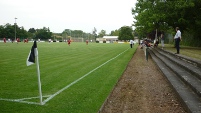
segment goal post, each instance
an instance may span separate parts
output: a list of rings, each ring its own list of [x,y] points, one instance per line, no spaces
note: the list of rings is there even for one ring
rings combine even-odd
[[[84,38],[72,38],[70,39],[74,42],[84,42]]]

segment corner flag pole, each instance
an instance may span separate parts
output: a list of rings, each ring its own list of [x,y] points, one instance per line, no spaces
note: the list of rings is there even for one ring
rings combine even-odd
[[[36,63],[37,68],[38,82],[39,94],[40,100],[40,104],[43,105],[42,98],[42,92],[41,87],[40,74],[39,63],[38,56],[38,52],[37,50]]]
[[[38,86],[39,90],[40,104],[43,105],[42,98],[42,92],[41,88],[40,73],[39,66],[38,53],[37,44],[35,40],[31,49],[26,62],[27,66],[29,66],[35,63],[35,58],[36,60],[36,64],[38,79]]]

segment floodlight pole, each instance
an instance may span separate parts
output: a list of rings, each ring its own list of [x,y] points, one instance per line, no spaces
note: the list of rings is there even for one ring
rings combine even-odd
[[[15,42],[16,40],[16,20],[17,18],[15,16],[14,20],[15,18]]]

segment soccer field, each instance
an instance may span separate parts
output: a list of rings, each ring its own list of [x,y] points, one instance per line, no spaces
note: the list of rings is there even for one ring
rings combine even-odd
[[[57,43],[55,42],[50,44],[46,42],[37,43],[39,56],[39,63],[41,80],[43,100],[44,105],[40,105],[38,87],[36,64],[27,67],[26,64],[27,57],[33,44],[32,42],[26,43],[0,43],[0,112],[5,113],[68,113],[97,113],[103,103],[123,73],[128,63],[136,50],[137,46],[131,49],[129,44],[110,44],[90,43],[87,45],[84,43],[79,43],[73,42],[70,46],[63,42]]]

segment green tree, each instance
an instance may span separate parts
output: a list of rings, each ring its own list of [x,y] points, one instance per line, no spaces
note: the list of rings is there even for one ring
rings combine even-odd
[[[69,29],[65,29],[61,34],[64,39],[67,40],[67,38],[71,36],[71,31],[73,31]]]
[[[1,24],[0,29],[0,38],[5,38],[3,37],[13,39],[15,38],[15,25],[12,25],[8,23],[7,24],[3,26]],[[17,24],[16,26],[16,37],[18,38],[25,39],[23,38],[28,38],[28,34],[26,30],[25,31],[24,27],[19,27]]]
[[[64,38],[70,36],[74,38],[78,38],[82,37],[83,38],[85,33],[81,30],[77,30],[65,29],[62,33],[62,35]]]
[[[33,33],[37,32],[36,31],[35,28],[30,28],[28,31],[28,32]]]
[[[73,36],[75,38],[83,37],[83,31],[81,30],[75,30],[71,31],[71,36]]]
[[[97,35],[96,31],[97,33],[97,28],[96,30],[95,26],[92,32],[93,35],[96,40]]]
[[[34,39],[35,39],[36,35],[36,29],[34,28],[30,28],[28,31],[28,37]]]
[[[36,35],[35,39],[45,39],[46,40],[50,38],[52,39],[52,32],[50,32],[49,28],[43,27],[43,29],[36,29]]]
[[[101,33],[100,31],[98,37],[102,37],[106,35],[106,30],[101,30]]]
[[[146,35],[148,34],[156,30],[156,29],[159,31],[166,31],[171,28],[171,29],[177,27],[175,26],[180,26],[181,29],[184,30],[187,28],[188,19],[187,21],[184,17],[184,16],[186,9],[193,7],[194,4],[193,4],[192,0],[187,0],[189,1],[183,0],[174,0],[176,1],[170,0],[146,0],[148,1],[142,0],[138,0],[134,9],[132,9],[132,13],[133,15],[136,20],[134,23],[135,28],[136,26],[136,31],[139,35],[143,36],[145,33]]]
[[[5,36],[5,31],[4,26],[1,25],[0,28],[0,38],[4,38],[6,35]]]
[[[119,30],[113,30],[115,31],[111,31],[110,36],[119,36]]]
[[[9,38],[13,38],[14,40],[15,37],[15,26],[7,23],[3,28],[2,31],[2,36],[0,37],[4,38],[2,37]],[[16,26],[17,29],[19,27],[17,26]],[[18,33],[16,36],[18,37]]]
[[[17,29],[16,27],[17,37],[18,37],[22,39],[28,38],[28,32],[23,28],[25,27],[18,27]]]
[[[133,32],[132,28],[128,26],[124,26],[120,28],[118,40],[129,40],[134,39]]]

